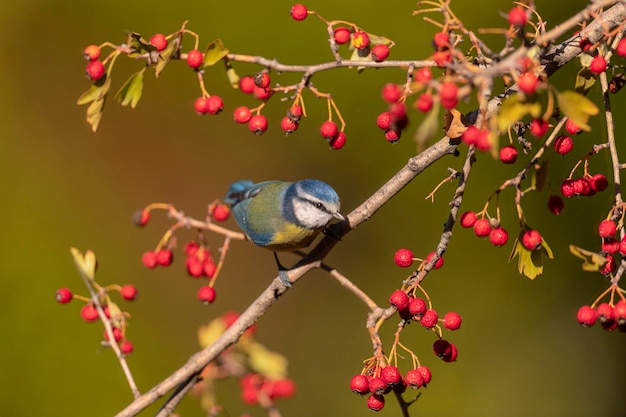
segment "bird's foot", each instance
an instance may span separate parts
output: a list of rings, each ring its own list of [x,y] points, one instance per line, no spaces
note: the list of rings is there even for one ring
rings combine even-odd
[[[283,266],[279,260],[276,252],[274,252],[274,255],[276,263],[278,268],[279,276],[280,281],[288,288],[292,288],[292,283],[289,278],[288,271],[288,269]]]

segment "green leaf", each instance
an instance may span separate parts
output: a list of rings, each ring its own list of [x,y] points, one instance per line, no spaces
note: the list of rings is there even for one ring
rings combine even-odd
[[[249,356],[249,364],[252,370],[271,379],[279,379],[284,378],[287,374],[287,369],[288,361],[284,356],[275,352],[269,350],[263,345],[257,342],[252,342],[247,347],[247,352]]]
[[[582,268],[584,271],[595,272],[599,271],[604,266],[607,261],[607,258],[595,252],[583,249],[574,245],[569,245],[570,252],[577,257],[584,261]]]
[[[77,105],[84,105],[104,96],[108,91],[111,83],[109,75],[105,73],[105,75],[101,78],[92,84],[89,89],[79,96],[77,101]]]
[[[588,98],[577,92],[568,90],[563,92],[556,92],[557,100],[560,111],[583,130],[590,131],[591,129],[587,123],[590,117],[598,114],[599,110],[595,104]]]
[[[240,77],[230,63],[228,59],[223,59],[226,70],[226,74],[227,78],[231,85],[233,89],[239,89],[239,85]]]
[[[129,105],[134,109],[142,94],[143,82],[143,74],[146,68],[144,68],[131,76],[124,84],[117,93],[115,97],[120,103],[123,107]]]
[[[596,76],[587,68],[582,68],[577,74],[576,78],[575,87],[576,92],[582,94],[586,94],[596,82]]]
[[[224,321],[220,318],[213,320],[205,326],[200,326],[198,333],[198,337],[199,343],[202,348],[206,347],[210,345],[217,340],[226,329]]]
[[[142,38],[140,34],[134,32],[130,32],[128,36],[127,44],[128,44],[132,52],[128,54],[128,57],[134,58],[145,52],[151,53],[150,52],[156,51],[156,48],[147,41]]]
[[[155,75],[157,79],[165,67],[171,60],[174,55],[178,53],[179,46],[180,42],[180,38],[177,36],[172,39],[164,50],[160,52],[159,56],[159,60],[157,63],[155,70]]]
[[[525,231],[523,228],[518,236],[514,244],[513,250],[510,256],[509,261],[510,261],[516,256],[518,256],[518,269],[519,273],[532,280],[543,273],[543,262],[542,257],[544,254],[548,256],[548,258],[552,259],[553,255],[552,251],[545,240],[542,237],[542,242],[541,249],[532,251],[525,248],[521,242],[521,237]]]
[[[548,177],[548,171],[549,161],[546,159],[534,173],[531,179],[531,186],[541,193],[547,181]]]
[[[74,261],[77,268],[82,275],[91,280],[94,280],[97,261],[95,255],[93,251],[89,250],[83,255],[78,249],[72,247],[70,250]]]
[[[505,131],[511,125],[521,120],[526,114],[530,114],[534,118],[539,118],[542,111],[541,103],[536,99],[530,99],[521,94],[517,93],[512,95],[511,95],[504,101],[500,107],[500,111],[497,119],[499,131]]]
[[[87,123],[91,126],[93,132],[96,132],[99,124],[102,117],[106,96],[98,99],[92,102],[87,109],[86,116]]]
[[[204,58],[204,66],[212,66],[226,56],[229,52],[229,50],[225,48],[223,43],[221,39],[216,39],[208,45],[205,51]]]
[[[370,44],[371,46],[375,46],[381,44],[388,45],[386,46],[391,46],[393,43],[393,41],[385,37],[371,34],[368,33],[369,41],[370,39]]]
[[[416,130],[414,136],[414,140],[417,146],[417,152],[421,152],[426,146],[426,145],[438,131],[439,125],[439,120],[440,102],[438,101],[434,103],[433,108],[428,113],[422,122]]]

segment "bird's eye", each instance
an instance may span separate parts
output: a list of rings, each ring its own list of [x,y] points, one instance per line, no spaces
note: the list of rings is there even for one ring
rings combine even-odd
[[[316,208],[321,210],[324,209],[324,205],[320,202],[317,202],[315,205]]]

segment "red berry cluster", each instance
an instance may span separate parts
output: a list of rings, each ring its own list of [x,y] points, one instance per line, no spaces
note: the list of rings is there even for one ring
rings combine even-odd
[[[577,319],[580,324],[585,327],[590,327],[594,325],[598,319],[603,329],[609,331],[617,329],[621,332],[626,332],[626,299],[622,298],[616,303],[611,302],[607,303],[601,303],[596,306],[581,306],[577,313]]]
[[[587,174],[580,178],[566,178],[561,184],[561,192],[564,197],[585,196],[592,196],[599,192],[604,191],[608,186],[608,179],[602,174],[591,175]]]
[[[246,404],[255,405],[259,403],[259,396],[263,395],[268,399],[273,401],[277,399],[292,397],[296,391],[296,386],[294,380],[287,378],[275,379],[271,379],[258,374],[251,373],[241,377],[239,381],[241,389],[241,398]]]
[[[471,211],[467,211],[462,213],[459,219],[460,225],[465,228],[473,228],[474,234],[479,238],[488,237],[491,244],[497,247],[503,246],[508,242],[509,236],[507,230],[499,225],[496,220],[490,220],[484,217],[479,218],[475,212]]]
[[[411,266],[414,260],[420,260],[421,262],[419,269],[423,268],[426,264],[432,260],[435,255],[435,252],[431,252],[426,256],[424,260],[418,259],[420,258],[415,258],[412,251],[405,248],[401,248],[396,251],[394,255],[394,263],[398,266],[404,268]],[[439,257],[435,263],[434,269],[439,269],[444,265],[444,261],[443,257]]]
[[[98,59],[101,54],[101,50],[99,46],[95,45],[90,45],[85,48],[84,53],[84,58],[89,61],[85,69],[87,77],[92,81],[96,81],[102,78],[106,74],[106,69],[102,61]]]

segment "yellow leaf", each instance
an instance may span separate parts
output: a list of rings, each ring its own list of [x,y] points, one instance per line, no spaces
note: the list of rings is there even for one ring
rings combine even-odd
[[[216,39],[208,45],[205,51],[204,60],[204,66],[211,66],[213,65],[226,56],[229,52],[229,50],[225,48],[223,43],[221,39]]]
[[[543,264],[542,255],[545,254],[551,259],[553,258],[553,253],[546,241],[542,237],[541,249],[532,251],[525,248],[521,242],[521,237],[526,230],[522,229],[516,240],[511,254],[509,260],[510,261],[516,256],[518,256],[518,269],[519,273],[532,280],[543,273]]]
[[[569,245],[570,252],[577,257],[584,261],[582,268],[584,271],[595,272],[600,270],[604,266],[607,261],[607,258],[595,252],[590,251],[573,245]]]
[[[91,126],[93,133],[97,130],[99,124],[102,117],[105,100],[105,96],[92,102],[87,109],[86,116],[87,123]]]
[[[513,94],[503,101],[500,107],[500,110],[497,117],[498,127],[499,131],[506,131],[510,125],[522,119],[527,114],[528,110],[525,104],[521,101],[522,95],[518,94]]]
[[[248,346],[249,364],[254,371],[271,379],[279,379],[287,377],[287,369],[288,361],[284,356],[275,352],[269,350],[263,345],[257,342],[253,342]]]
[[[591,129],[587,123],[590,117],[598,114],[599,110],[595,104],[588,98],[574,91],[569,91],[559,92],[556,93],[558,106],[561,112],[570,119],[583,130],[590,131]]]
[[[198,333],[198,338],[200,346],[204,348],[212,344],[226,329],[224,322],[221,317],[213,320],[206,325],[199,328]]]
[[[575,91],[581,94],[586,94],[596,82],[596,76],[587,68],[582,68],[577,74],[575,84]],[[584,57],[587,54],[583,54]]]

